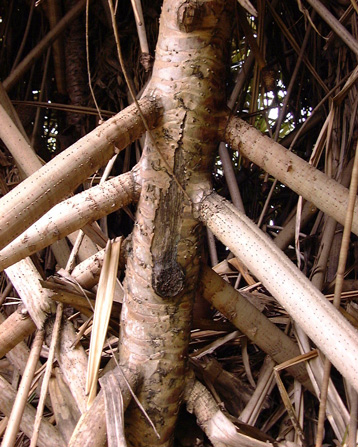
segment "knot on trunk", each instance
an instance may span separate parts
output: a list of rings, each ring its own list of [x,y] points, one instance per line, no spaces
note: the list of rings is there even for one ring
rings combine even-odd
[[[177,16],[178,26],[180,31],[188,33],[198,29],[202,21],[203,11],[203,7],[202,3],[194,0],[190,0],[183,3],[178,9]]]
[[[184,283],[185,275],[181,266],[174,260],[170,260],[169,262],[158,263],[154,266],[153,270],[152,285],[155,293],[163,298],[173,298],[179,294],[184,288]]]

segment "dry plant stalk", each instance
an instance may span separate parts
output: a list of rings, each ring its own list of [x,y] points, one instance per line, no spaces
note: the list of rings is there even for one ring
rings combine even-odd
[[[88,364],[86,384],[86,394],[88,394],[87,408],[89,408],[92,404],[97,392],[97,386],[99,366],[103,347],[107,332],[110,315],[112,306],[118,267],[119,256],[122,238],[118,240],[107,243],[102,270],[99,282],[94,313]]]
[[[18,431],[25,406],[27,401],[28,395],[40,354],[44,337],[44,331],[42,330],[37,332],[33,342],[32,347],[20,385],[17,391],[16,398],[8,421],[8,425],[2,441],[2,447],[13,447],[15,442]]]
[[[355,203],[358,185],[358,143],[356,149],[352,173],[352,177],[349,192],[349,198],[347,210],[345,216],[345,220],[341,247],[339,257],[338,269],[337,269],[333,303],[335,308],[339,308],[341,300],[341,296],[343,284],[350,241],[350,237],[353,219],[354,211],[358,207],[355,207]],[[324,363],[324,374],[322,384],[320,400],[320,404],[317,433],[316,447],[321,447],[322,445],[324,433],[324,421],[326,410],[328,389],[331,367],[330,359],[326,357]],[[358,392],[356,388],[354,392]]]
[[[295,343],[274,324],[267,319],[264,314],[257,309],[242,295],[207,266],[202,265],[202,272],[200,280],[203,297],[207,300],[249,338],[266,353],[272,357],[275,362],[280,363],[299,355],[299,348]],[[308,389],[312,389],[305,367],[302,365],[291,367],[290,373]]]
[[[55,355],[55,351],[57,344],[60,330],[61,326],[61,322],[63,313],[63,304],[58,304],[57,309],[55,323],[53,331],[49,353],[47,361],[45,373],[41,388],[41,392],[39,402],[37,408],[35,420],[32,434],[31,439],[30,447],[36,447],[39,435],[40,426],[43,414],[48,386],[52,370],[52,366],[54,359]]]
[[[50,424],[46,419],[42,418],[39,434],[38,443],[38,447],[65,447],[65,444],[57,429]],[[0,406],[1,410],[5,415],[10,416],[12,406],[16,396],[16,391],[0,374]],[[27,437],[31,438],[32,434],[36,415],[36,411],[31,404],[26,403],[22,419],[20,425],[20,429],[25,433]]]

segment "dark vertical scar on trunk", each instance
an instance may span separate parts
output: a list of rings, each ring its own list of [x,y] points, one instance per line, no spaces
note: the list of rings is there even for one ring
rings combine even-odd
[[[177,261],[177,248],[180,237],[181,222],[184,203],[185,198],[183,192],[178,186],[174,179],[172,179],[170,186],[165,192],[161,192],[161,198],[159,206],[156,213],[155,222],[155,227],[162,230],[156,232],[152,242],[152,252],[153,262],[152,285],[154,290],[159,296],[171,298],[179,294],[184,289],[185,273],[182,267]],[[174,154],[174,174],[181,185],[184,187],[184,169],[185,165],[182,148],[182,133]],[[182,124],[182,129],[184,129],[185,123],[185,117]]]

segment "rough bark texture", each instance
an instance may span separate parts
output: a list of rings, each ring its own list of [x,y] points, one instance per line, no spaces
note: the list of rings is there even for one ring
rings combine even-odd
[[[149,91],[163,102],[163,118],[152,134],[156,145],[148,136],[141,166],[142,188],[133,236],[133,253],[128,261],[125,286],[126,290],[121,319],[120,359],[122,364],[140,367],[144,380],[138,396],[160,435],[158,439],[138,408],[132,404],[127,411],[127,441],[131,446],[171,445],[175,422],[183,394],[192,308],[199,270],[201,227],[192,215],[192,202],[198,202],[205,191],[210,188],[210,179],[219,130],[220,114],[225,104],[224,91],[225,52],[230,31],[230,19],[233,2],[220,0],[200,2],[180,1],[164,1],[153,75]]]

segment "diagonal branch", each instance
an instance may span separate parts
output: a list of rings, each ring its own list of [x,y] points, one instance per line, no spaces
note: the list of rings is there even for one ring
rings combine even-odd
[[[301,354],[296,343],[273,323],[241,294],[225,281],[208,266],[202,265],[201,290],[205,299],[207,300],[249,338],[277,363],[281,363]],[[313,390],[306,368],[302,363],[289,368],[289,372],[308,389]]]
[[[263,284],[329,359],[354,388],[358,391],[358,341],[357,332],[339,312],[325,298],[297,268],[253,222],[240,212],[231,204],[213,192],[202,201],[200,211],[200,218],[215,235],[223,243],[238,257]]]
[[[269,138],[261,134],[258,130],[239,118],[234,117],[230,119],[225,132],[224,139],[233,149],[239,150],[241,154],[272,175],[295,192],[314,204],[321,210],[333,218],[338,222],[344,225],[344,218],[348,203],[348,189],[312,166],[296,155],[288,151],[282,146]],[[352,231],[358,236],[358,215],[353,216]],[[356,199],[356,206],[358,206],[358,199]]]
[[[64,441],[56,428],[51,425],[44,417],[41,423],[38,441],[38,447],[60,447],[65,446]],[[9,416],[16,396],[16,390],[0,375],[0,406],[1,410],[5,415]],[[31,404],[26,403],[22,419],[20,425],[21,430],[30,438],[32,434],[36,411]]]
[[[10,90],[21,78],[27,70],[28,71],[33,65],[34,61],[38,59],[45,50],[55,41],[71,22],[79,16],[85,7],[86,0],[82,0],[77,2],[77,3],[37,45],[28,54],[17,66],[5,80],[4,79],[3,85],[6,90]]]
[[[4,269],[30,255],[63,238],[74,231],[84,227],[85,225],[101,218],[129,204],[136,199],[137,192],[133,171],[127,173],[112,179],[76,195],[60,203],[54,207],[21,235],[0,251],[0,270]]]
[[[337,36],[358,56],[358,42],[353,36],[340,22],[324,5],[321,1],[317,0],[306,0],[316,11],[322,18],[332,29]]]
[[[107,162],[117,150],[121,150],[141,136],[145,129],[136,107],[132,105],[119,113],[94,130],[57,156],[11,191],[0,200],[1,216],[0,214],[1,249],[62,199],[68,195],[90,175]],[[149,126],[153,126],[159,114],[158,102],[151,98],[144,98],[140,103],[141,109],[148,122]]]

